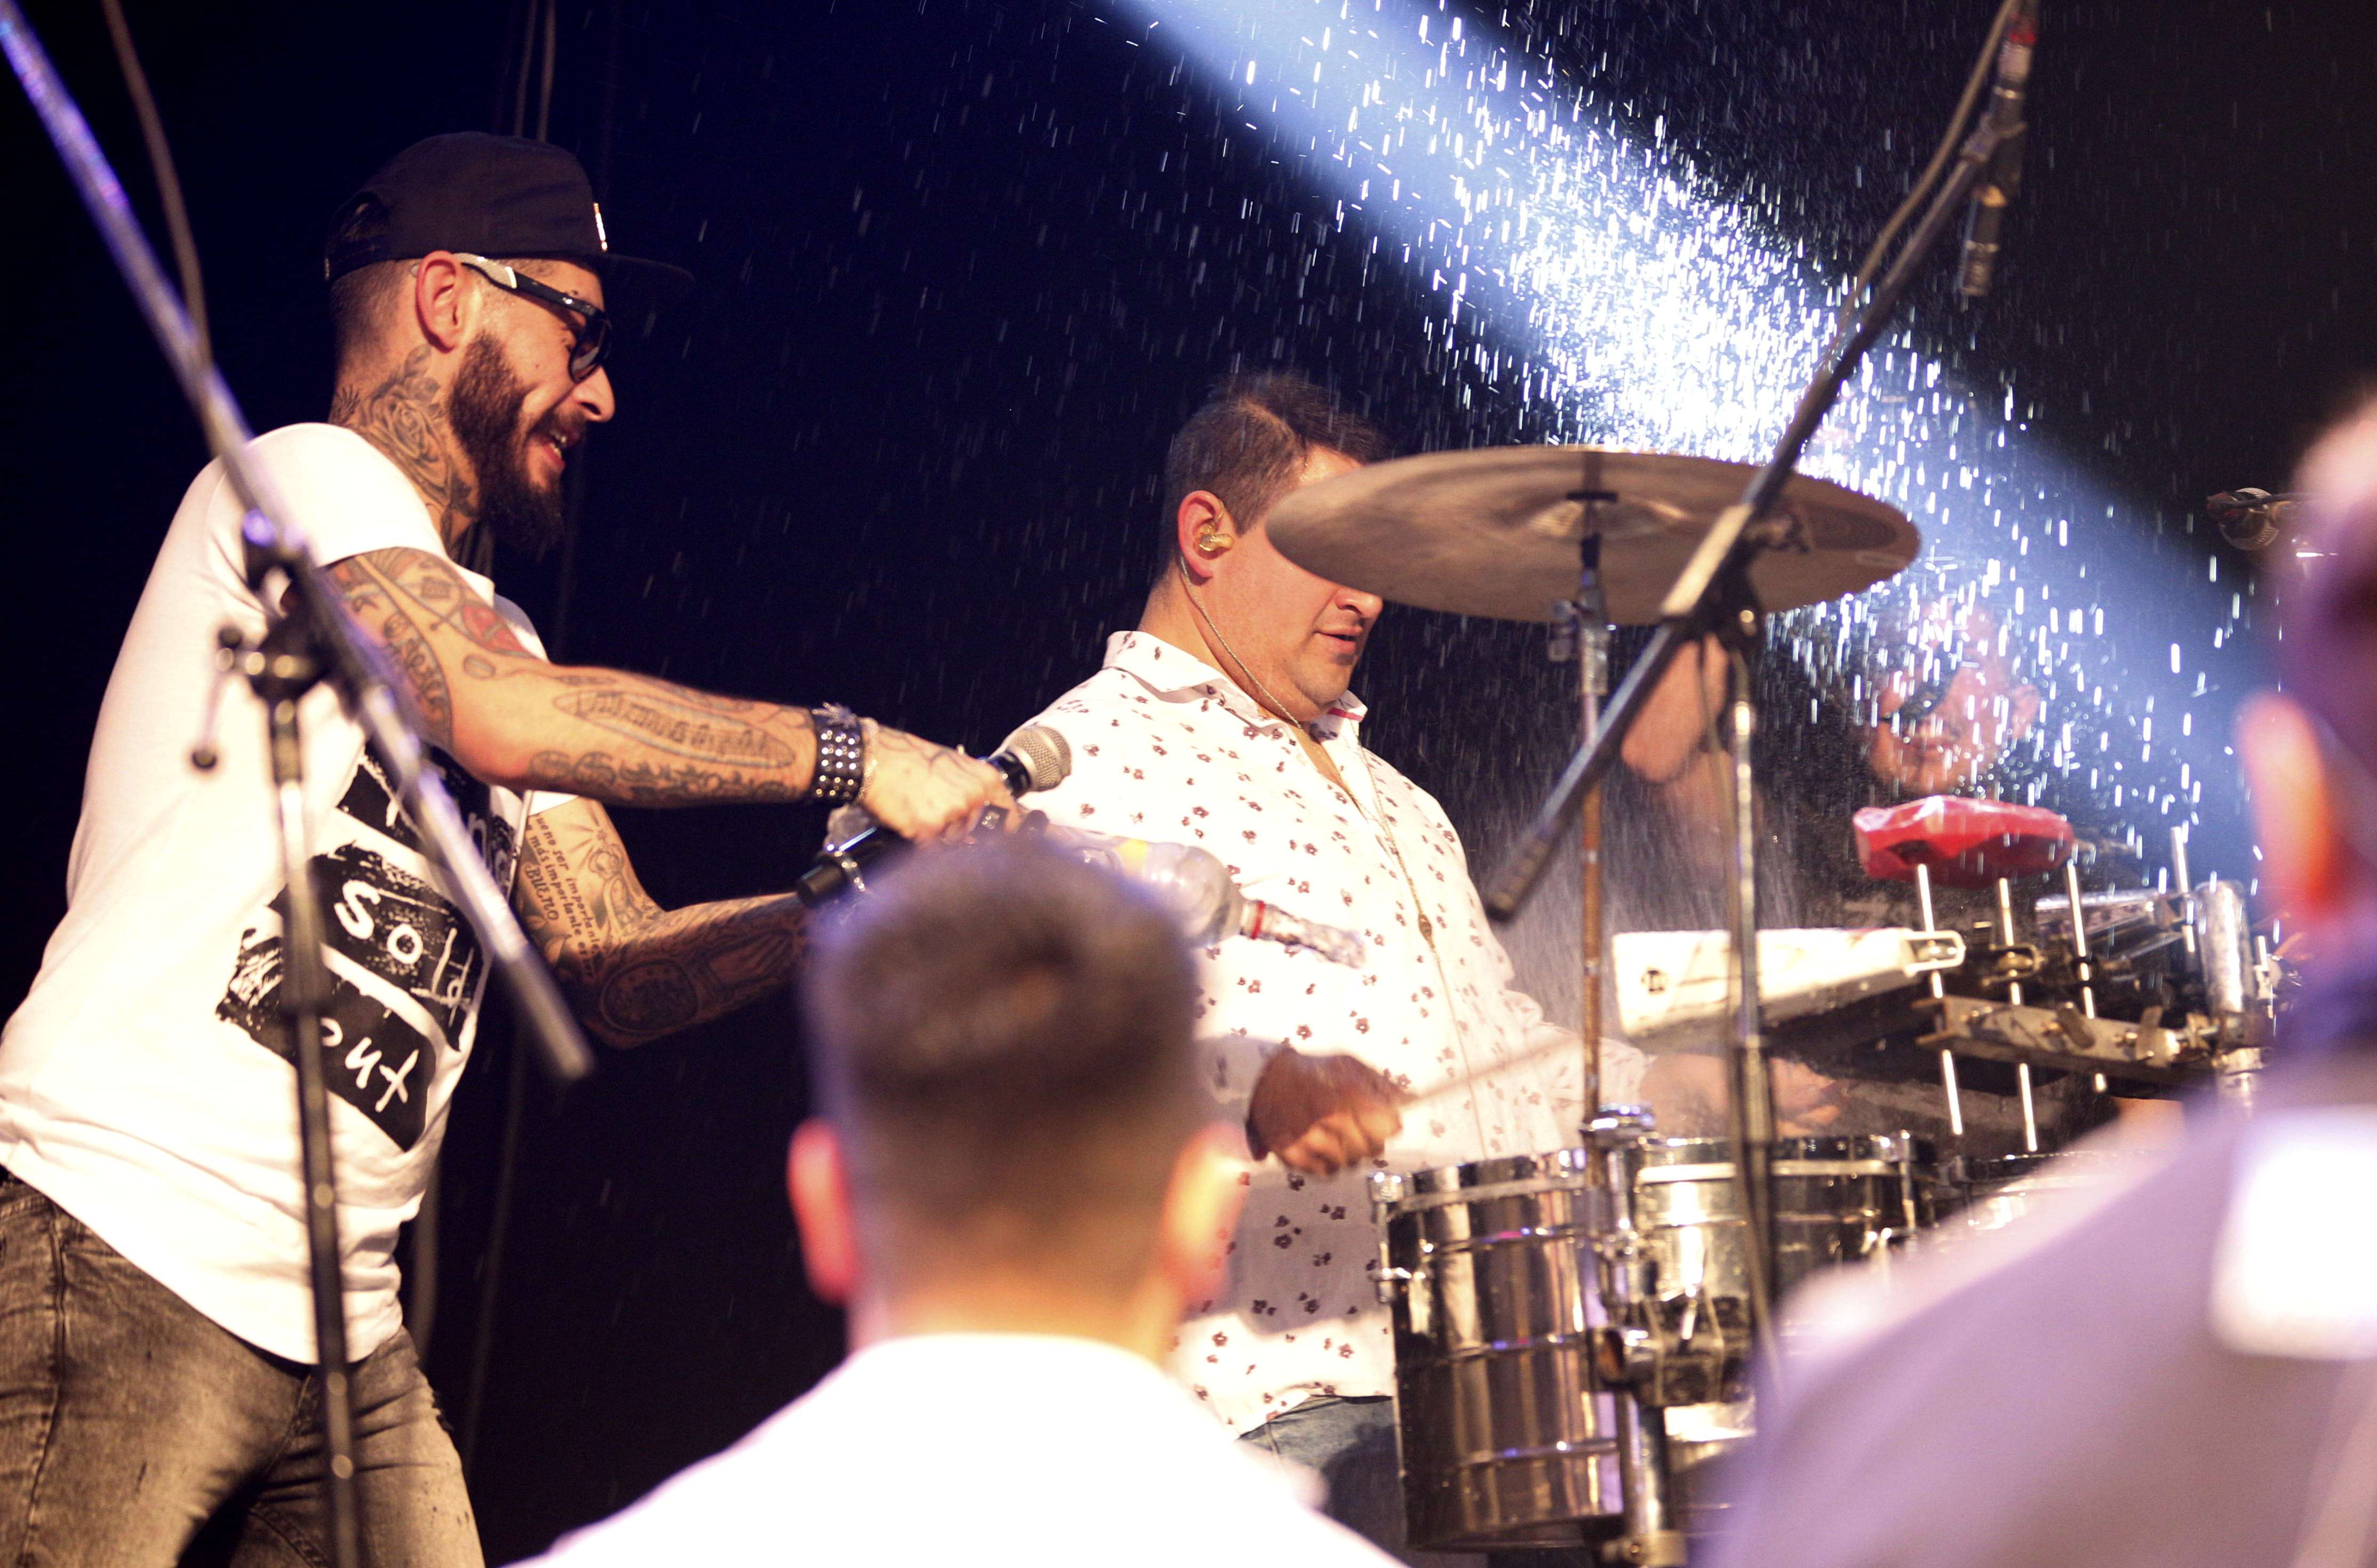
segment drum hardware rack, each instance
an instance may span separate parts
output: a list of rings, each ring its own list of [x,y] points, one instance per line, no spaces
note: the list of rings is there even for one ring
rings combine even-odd
[[[2013,939],[2010,899],[2001,885],[1996,931],[1977,930],[1962,967],[1941,973],[1941,990],[1914,1004],[1930,1024],[1920,1045],[2028,1068],[2089,1073],[2099,1078],[2173,1087],[2212,1078],[2223,1101],[2249,1109],[2274,1033],[2280,968],[2251,924],[2241,888],[2216,877],[2191,887],[2183,832],[2173,831],[2174,896],[2146,889],[2082,892],[2075,866],[2065,864],[2065,895],[2036,900],[2033,915],[2040,933],[2060,937],[2054,950]]]

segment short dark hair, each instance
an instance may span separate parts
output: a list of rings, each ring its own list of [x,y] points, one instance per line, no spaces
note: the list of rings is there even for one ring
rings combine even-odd
[[[368,346],[386,327],[395,297],[417,275],[418,258],[375,262],[340,274],[328,285],[328,309],[332,330],[334,367]],[[331,230],[327,246],[333,253],[342,246],[384,237],[389,223],[386,209],[369,197],[359,197],[340,214]],[[534,276],[543,258],[493,257]]]
[[[328,312],[332,327],[334,362],[341,362],[374,338],[380,328],[391,292],[402,279],[410,277],[416,263],[395,260],[371,264],[338,276],[328,284]],[[380,240],[388,232],[390,221],[386,208],[376,200],[365,196],[355,198],[334,219],[326,245],[326,254],[334,254],[342,247]]]
[[[1153,580],[1161,583],[1178,550],[1174,533],[1180,503],[1191,493],[1203,489],[1218,496],[1242,529],[1256,526],[1292,484],[1315,450],[1334,451],[1364,465],[1392,457],[1392,445],[1376,425],[1346,407],[1333,392],[1291,372],[1235,375],[1220,381],[1169,444],[1165,469],[1162,516],[1164,533]]]
[[[986,1267],[1054,1271],[1087,1289],[1125,1289],[1142,1276],[1177,1156],[1215,1104],[1199,1084],[1189,1048],[1196,991],[1189,953],[1170,915],[1148,891],[1034,839],[1013,835],[995,843],[917,853],[881,879],[822,940],[804,996],[814,1092],[845,1147],[854,1206],[884,1255],[869,1257],[893,1290],[905,1279]]]

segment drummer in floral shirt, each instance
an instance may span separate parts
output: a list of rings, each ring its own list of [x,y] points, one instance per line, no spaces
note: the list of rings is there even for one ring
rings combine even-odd
[[[1430,1168],[1572,1146],[1583,1113],[1576,1041],[1511,985],[1511,963],[1487,924],[1457,835],[1436,801],[1359,744],[1364,706],[1347,688],[1382,601],[1312,576],[1274,550],[1261,518],[1284,493],[1389,455],[1380,433],[1309,382],[1277,374],[1225,381],[1173,441],[1166,463],[1163,558],[1139,629],[1111,637],[1104,668],[1038,717],[1069,737],[1075,768],[1064,785],[1033,799],[1057,823],[1203,847],[1222,858],[1248,896],[1363,936],[1368,957],[1359,969],[1273,944],[1234,940],[1202,955],[1200,1022],[1212,1088],[1250,1145],[1249,1192],[1222,1294],[1192,1307],[1173,1362],[1176,1374],[1248,1440],[1319,1470],[1330,1484],[1329,1513],[1392,1551],[1405,1550],[1393,1437],[1392,1333],[1368,1276],[1378,1247],[1364,1179],[1374,1170]],[[1640,1057],[1609,1047],[1605,1099],[1624,1099],[1640,1077]]]

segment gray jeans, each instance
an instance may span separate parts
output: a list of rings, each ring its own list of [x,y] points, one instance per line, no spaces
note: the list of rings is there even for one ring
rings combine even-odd
[[[318,1483],[325,1467],[317,1378],[232,1336],[140,1271],[35,1189],[0,1172],[0,1563],[82,1568],[173,1568],[181,1563],[254,1568],[318,1568],[329,1561]],[[400,1333],[354,1369],[358,1495],[364,1550],[373,1568],[479,1568],[483,1558],[458,1459],[407,1336]]]

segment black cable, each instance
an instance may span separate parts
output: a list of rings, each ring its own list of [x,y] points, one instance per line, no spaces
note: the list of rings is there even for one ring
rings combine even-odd
[[[549,124],[557,48],[557,0],[543,0],[543,57],[537,113],[535,125],[535,140],[549,141]]]
[[[137,118],[180,277],[184,310],[192,326],[200,360],[211,364],[211,343],[198,257],[178,177],[160,117],[119,0],[101,0],[116,57]]]
[[[1926,168],[1876,237],[1836,312],[1836,332],[1845,329],[1898,235],[1927,200],[1969,131],[1975,111],[2006,33],[2024,0],[2004,0],[1986,38],[1946,130]]]
[[[514,77],[511,110],[508,128],[508,134],[517,137],[524,136],[526,128],[528,85],[535,53],[541,0],[526,0],[521,8],[521,27],[518,67]]]

